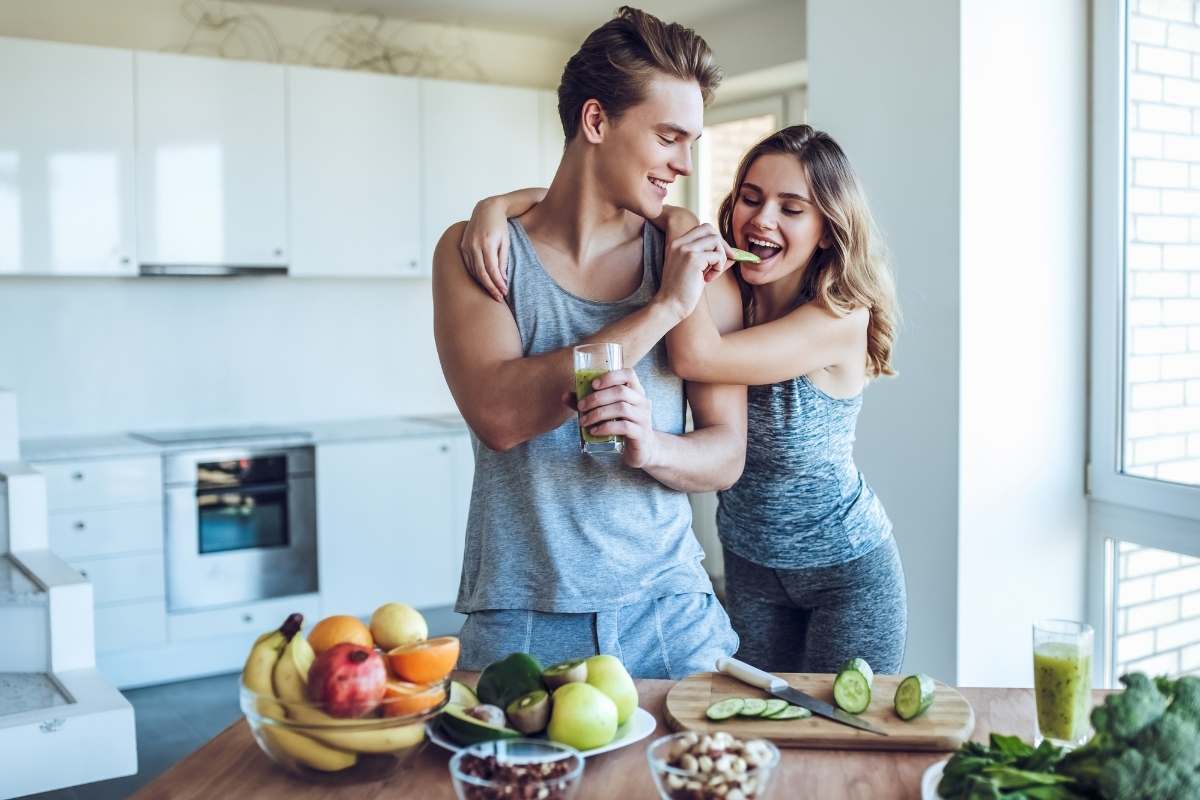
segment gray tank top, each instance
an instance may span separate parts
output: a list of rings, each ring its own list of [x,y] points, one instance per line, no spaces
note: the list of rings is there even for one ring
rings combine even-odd
[[[701,562],[704,554],[691,528],[691,510],[686,494],[663,485],[643,471],[623,466],[618,456],[591,456],[580,453],[577,420],[574,415],[559,427],[502,453],[490,450],[473,435],[475,466],[462,573],[456,609],[460,614],[486,609],[529,609],[546,612],[576,613],[606,610],[651,598],[687,592],[712,592],[711,584]],[[643,228],[643,280],[634,293],[617,302],[599,302],[578,297],[561,288],[546,273],[520,222],[509,220],[509,302],[527,357],[573,344],[647,304],[656,292],[663,254],[662,235],[648,223]],[[665,344],[661,341],[635,368],[651,403],[655,430],[682,435],[685,422],[684,383],[670,371]]]
[[[838,565],[867,554],[891,535],[892,528],[883,506],[853,461],[856,422],[862,403],[862,393],[851,399],[835,399],[818,388],[804,375],[778,383],[748,387],[748,442],[744,472],[736,485],[719,494],[718,531],[722,543],[736,554],[761,565],[781,569],[800,569]]]

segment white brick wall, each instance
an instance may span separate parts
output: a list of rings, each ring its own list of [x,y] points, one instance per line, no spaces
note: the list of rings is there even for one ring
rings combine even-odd
[[[1122,542],[1118,551],[1115,621],[1117,635],[1115,659],[1117,676],[1133,671],[1143,671],[1149,674],[1200,674],[1200,559]]]
[[[1132,0],[1129,23],[1127,170],[1127,276],[1124,465],[1129,474],[1200,485],[1200,3],[1195,0]],[[1129,640],[1138,648],[1145,638]]]

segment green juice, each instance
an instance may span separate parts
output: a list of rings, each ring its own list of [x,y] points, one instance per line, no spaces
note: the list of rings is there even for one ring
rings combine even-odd
[[[1036,647],[1034,653],[1034,676],[1037,714],[1039,730],[1044,737],[1065,742],[1074,742],[1084,737],[1089,729],[1092,683],[1091,654],[1072,644],[1056,642],[1044,642]]]
[[[575,371],[575,380],[577,401],[581,401],[593,392],[592,381],[606,374],[611,370],[591,368],[592,369],[580,369]],[[623,437],[612,434],[601,436],[593,436],[580,424],[579,429],[582,445],[595,444],[612,444],[622,441]]]

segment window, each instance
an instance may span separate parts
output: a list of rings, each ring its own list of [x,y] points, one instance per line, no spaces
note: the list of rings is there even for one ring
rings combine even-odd
[[[716,107],[706,112],[704,134],[698,144],[691,206],[701,221],[715,224],[721,201],[730,192],[741,157],[755,144],[783,126],[785,99],[780,95],[764,99]]]
[[[1088,481],[1091,502],[1089,615],[1103,626],[1110,679],[1131,670],[1176,674],[1200,670],[1200,17],[1192,0],[1094,0],[1091,393]]]

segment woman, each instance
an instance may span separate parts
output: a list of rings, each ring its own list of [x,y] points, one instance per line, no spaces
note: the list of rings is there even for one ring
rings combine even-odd
[[[727,608],[741,643],[740,658],[772,672],[835,672],[848,657],[863,657],[882,674],[901,670],[908,621],[904,577],[891,526],[883,506],[854,463],[851,452],[864,389],[871,378],[895,374],[890,361],[897,311],[891,274],[873,239],[873,224],[862,190],[845,154],[830,136],[804,125],[785,128],[757,144],[742,158],[732,191],[719,210],[721,237],[758,257],[756,262],[743,261],[713,282],[710,292],[739,290],[746,328],[721,334],[714,325],[706,302],[682,325],[692,326],[688,337],[668,335],[671,366],[685,380],[749,385],[749,422],[746,466],[740,481],[719,495],[717,526],[725,557]],[[497,297],[505,288],[501,272],[504,217],[522,213],[537,196],[534,189],[481,203],[463,239],[470,270]],[[671,240],[696,224],[689,211],[675,208],[660,221]]]

